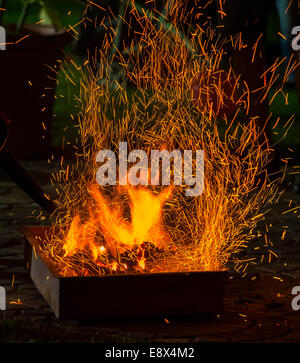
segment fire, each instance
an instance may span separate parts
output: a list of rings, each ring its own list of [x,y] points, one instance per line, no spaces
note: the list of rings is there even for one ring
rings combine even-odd
[[[87,222],[81,223],[78,213],[72,221],[63,247],[65,251],[65,256],[71,256],[75,253],[88,247],[92,252],[95,261],[102,253],[109,251],[116,258],[118,250],[132,249],[139,246],[145,242],[151,241],[156,247],[161,248],[165,246],[168,242],[168,235],[161,227],[162,208],[164,203],[169,196],[172,189],[168,188],[157,196],[147,189],[139,188],[136,189],[128,187],[126,189],[130,199],[130,222],[124,218],[124,212],[122,206],[118,204],[112,207],[107,199],[99,189],[98,185],[93,185],[88,188],[90,194],[93,199],[93,206],[89,206],[89,216]],[[99,235],[97,236],[98,232],[103,239],[104,245],[99,246]]]
[[[138,46],[124,44],[123,52],[115,50],[115,42],[106,38],[95,59],[75,67],[81,74],[80,88],[79,141],[76,147],[77,161],[74,166],[68,165],[53,177],[53,183],[61,183],[57,201],[58,209],[53,218],[53,229],[44,247],[45,256],[62,276],[80,276],[110,273],[122,273],[202,271],[214,271],[222,269],[229,264],[243,273],[248,265],[257,263],[253,257],[239,259],[239,253],[247,248],[251,240],[258,236],[257,224],[265,218],[265,213],[277,200],[277,181],[270,182],[266,170],[272,151],[263,128],[259,126],[255,117],[249,118],[250,90],[230,68],[226,79],[220,65],[224,55],[223,45],[218,43],[213,32],[197,28],[189,38],[184,38],[177,25],[184,15],[181,2],[173,1],[171,15],[160,14],[162,19],[169,19],[170,23],[155,28],[150,21],[159,17],[158,11],[152,12],[152,18],[140,13],[133,2],[129,2],[128,15],[139,24],[142,30],[139,34]],[[143,185],[131,186],[97,186],[96,181],[97,164],[95,159],[99,150],[112,150],[118,154],[117,144],[126,140],[129,150],[142,149],[149,154],[151,150],[205,150],[205,186],[203,195],[188,198],[182,185],[168,187]],[[275,72],[277,68],[276,64],[264,72],[265,88],[257,90],[265,98],[270,89],[267,79],[276,79]],[[65,69],[67,78],[71,79],[75,71],[69,69]],[[119,68],[117,80],[112,72],[112,68]],[[231,43],[236,47],[245,46],[232,39]],[[290,61],[287,74],[291,72],[294,66]],[[129,90],[128,82],[135,87]]]

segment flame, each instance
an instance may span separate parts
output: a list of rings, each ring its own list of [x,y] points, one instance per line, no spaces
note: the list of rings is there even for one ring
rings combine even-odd
[[[144,188],[135,188],[128,186],[126,189],[130,199],[129,205],[130,209],[130,222],[124,218],[124,211],[120,204],[113,207],[110,206],[110,202],[101,192],[98,185],[92,185],[88,189],[94,203],[93,208],[89,207],[89,218],[85,223],[81,223],[80,216],[77,214],[72,221],[63,247],[65,252],[65,256],[71,256],[79,250],[83,250],[87,247],[93,252],[94,261],[107,250],[116,258],[118,249],[127,248],[131,249],[145,242],[150,242],[160,249],[168,243],[169,238],[167,234],[161,227],[162,211],[163,205],[171,193],[171,186],[155,196],[151,191]],[[99,246],[99,242],[97,242],[97,231],[101,234],[104,241],[104,245]]]
[[[53,229],[45,245],[45,255],[63,276],[94,275],[119,272],[128,273],[134,270],[142,272],[191,271],[216,271],[231,263],[237,271],[244,272],[248,264],[257,263],[254,258],[239,259],[237,254],[249,245],[249,241],[258,236],[257,224],[264,219],[266,210],[277,200],[277,183],[269,181],[266,169],[272,150],[265,134],[265,126],[270,121],[248,116],[253,93],[260,96],[257,100],[263,102],[277,79],[278,60],[261,75],[264,86],[256,90],[251,89],[231,67],[227,72],[221,69],[225,48],[212,29],[203,30],[199,25],[188,37],[183,36],[178,25],[182,19],[188,24],[183,1],[167,1],[166,13],[162,14],[156,9],[143,12],[132,2],[128,2],[128,14],[123,14],[127,24],[137,22],[142,30],[133,36],[139,36],[137,47],[124,41],[123,51],[116,50],[115,34],[107,36],[96,59],[91,59],[82,66],[68,64],[64,71],[68,79],[72,80],[76,71],[80,71],[80,103],[79,126],[80,142],[77,147],[77,164],[65,167],[52,179],[62,187],[58,190],[58,209],[53,218]],[[124,187],[119,186],[101,187],[95,184],[96,165],[95,158],[100,149],[114,150],[120,141],[127,141],[128,149],[155,150],[205,150],[205,189],[203,195],[188,199],[185,195],[182,186],[152,188],[148,186]],[[234,51],[247,47],[240,39],[229,39]],[[286,71],[285,80],[297,65],[291,58]],[[152,21],[163,18],[166,23],[154,27]],[[128,83],[136,87],[129,98]],[[120,80],[110,70],[119,68]],[[285,130],[289,129],[292,119],[284,125]],[[281,84],[275,94],[284,91]],[[279,119],[273,129],[280,125]],[[95,73],[95,64],[100,65]]]

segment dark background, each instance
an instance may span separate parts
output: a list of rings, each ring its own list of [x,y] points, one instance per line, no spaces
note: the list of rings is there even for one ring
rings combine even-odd
[[[64,136],[70,142],[74,141],[75,131],[71,128],[65,130],[70,123],[70,114],[76,115],[76,104],[74,97],[78,92],[78,87],[73,86],[60,71],[58,75],[58,86],[56,92],[56,98],[54,110],[54,118],[51,127],[51,146],[55,149],[60,148]],[[300,110],[296,88],[294,83],[290,83],[286,85],[285,89],[289,94],[289,104],[285,106],[285,101],[282,95],[278,95],[270,107],[274,120],[280,117],[283,123],[289,119],[292,114],[295,114],[295,122],[287,136],[279,145],[277,148],[278,153],[285,152],[290,148],[294,149],[293,155],[294,159],[300,159],[300,155],[299,151],[300,145],[300,125],[299,121],[300,115]],[[280,46],[280,37],[278,34],[280,28],[278,15],[275,6],[271,6],[269,12],[265,45],[270,65],[278,56],[282,57]],[[63,21],[66,28],[77,23],[81,20],[84,4],[74,0],[70,7],[70,2],[61,1],[56,4]],[[9,0],[6,9],[3,19],[5,23],[13,23],[17,22],[22,6],[19,0]],[[36,23],[39,19],[40,8],[38,4],[33,4],[26,21],[28,23]],[[76,48],[76,44],[72,43],[66,47],[66,51],[74,60],[80,64],[83,60],[80,56],[75,53]],[[275,133],[272,136],[274,142],[282,135]],[[118,7],[115,1],[113,6]],[[269,97],[272,97],[272,90]],[[213,9],[209,11],[213,14]],[[282,72],[285,70],[283,66]]]

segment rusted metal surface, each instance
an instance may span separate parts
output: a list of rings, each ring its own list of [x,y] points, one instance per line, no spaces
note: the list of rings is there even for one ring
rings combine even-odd
[[[67,320],[78,320],[124,318],[141,318],[183,316],[215,315],[222,312],[224,307],[223,284],[224,272],[163,273],[155,274],[108,275],[91,277],[61,277],[51,271],[51,267],[41,257],[39,253],[39,241],[43,241],[47,227],[34,226],[22,228],[25,235],[25,260],[30,276],[37,288],[50,306],[58,319]]]

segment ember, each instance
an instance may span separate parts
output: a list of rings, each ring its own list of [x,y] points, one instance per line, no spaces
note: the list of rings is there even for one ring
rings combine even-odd
[[[140,24],[143,31],[140,35],[139,47],[131,46],[120,52],[111,52],[115,42],[106,39],[96,58],[77,68],[81,73],[80,114],[78,127],[81,141],[76,146],[77,162],[75,166],[68,165],[55,176],[53,181],[62,183],[57,200],[58,209],[53,218],[53,226],[43,247],[43,255],[61,276],[91,276],[109,274],[208,271],[222,271],[230,261],[238,269],[241,264],[256,263],[255,258],[242,261],[237,256],[257,234],[255,229],[270,205],[276,201],[277,183],[269,181],[266,169],[272,151],[263,128],[257,124],[255,117],[249,118],[250,90],[230,69],[228,75],[232,89],[231,95],[224,95],[224,72],[220,66],[224,52],[221,44],[217,45],[213,33],[208,31],[204,38],[203,30],[199,28],[187,42],[177,26],[181,20],[180,3],[173,2],[172,23],[167,27],[153,27],[148,17],[141,17],[137,8],[132,4],[129,16]],[[135,186],[125,186],[120,182],[113,186],[97,184],[96,178],[99,165],[96,158],[99,150],[111,150],[120,157],[119,143],[127,142],[129,151],[143,150],[150,161],[151,150],[190,150],[194,153],[204,149],[205,159],[205,186],[203,195],[186,197],[186,185],[159,186],[141,182]],[[235,104],[235,112],[229,120],[225,113],[222,120],[217,117],[224,106],[224,100],[228,99]],[[190,177],[185,171],[184,178],[195,178],[196,165],[193,159]],[[111,70],[117,65],[120,78],[115,78]],[[72,71],[65,69],[68,79],[72,78]],[[96,74],[94,67],[89,68],[89,64],[98,65]],[[197,96],[193,90],[197,79]],[[195,97],[207,95],[198,102]],[[269,92],[268,84],[261,92]],[[129,96],[129,84],[134,86]],[[171,171],[174,180],[175,174],[174,167]]]

